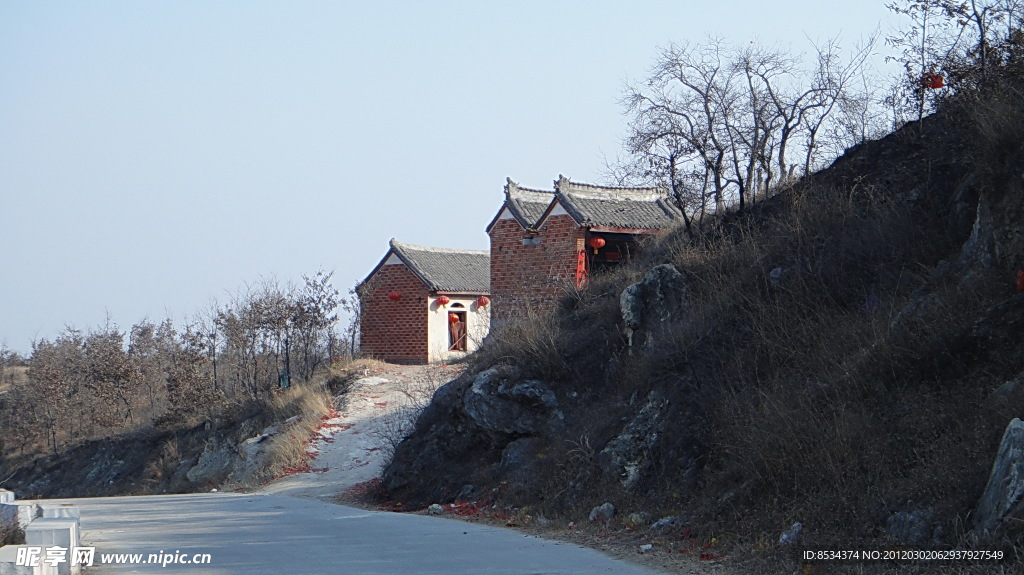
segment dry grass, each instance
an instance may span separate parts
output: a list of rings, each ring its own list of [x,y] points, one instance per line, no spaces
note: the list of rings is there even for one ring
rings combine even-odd
[[[175,438],[166,440],[161,446],[159,456],[148,463],[143,476],[143,481],[152,484],[161,484],[167,481],[175,471],[182,460],[179,441]]]
[[[316,433],[325,417],[329,416],[333,409],[333,396],[324,386],[314,385],[297,385],[272,397],[268,407],[272,413],[273,420],[282,422],[294,417],[298,417],[286,429],[274,437],[268,449],[267,475],[271,478],[285,475],[308,466],[310,441]]]
[[[1001,432],[1015,410],[986,401],[990,390],[1024,371],[1024,354],[1004,330],[1024,319],[1022,310],[1000,311],[1015,266],[1024,266],[1021,250],[1007,249],[1002,269],[978,272],[970,281],[952,264],[971,229],[949,225],[955,203],[967,200],[958,187],[969,172],[1001,174],[1023,153],[980,154],[993,164],[985,170],[947,148],[949,125],[931,122],[933,149],[898,135],[870,150],[865,163],[804,182],[742,214],[707,222],[693,239],[680,230],[647,246],[645,258],[594,281],[585,290],[567,293],[558,312],[500,330],[471,369],[496,363],[513,364],[553,384],[566,409],[567,428],[560,441],[552,441],[541,465],[539,489],[518,489],[514,504],[540,505],[547,513],[586,513],[591,506],[609,500],[660,514],[684,513],[697,518],[701,530],[746,549],[764,548],[796,520],[808,526],[808,545],[822,548],[886,543],[885,522],[895,512],[932,509],[942,545],[970,544],[970,514],[984,485]],[[658,328],[650,347],[642,351],[627,349],[618,309],[618,293],[654,265],[671,261],[690,281],[682,314]],[[652,388],[670,397],[660,442],[649,454],[651,474],[636,490],[626,491],[595,463],[596,455],[623,427]],[[1024,122],[987,120],[977,138],[993,149],[1011,142],[1019,153]],[[698,484],[687,486],[679,462],[688,440],[700,444],[702,472]],[[999,101],[978,113],[1020,118],[1024,103]],[[1020,214],[1020,200],[996,205],[997,214]],[[1015,395],[1009,403],[1019,408],[1024,402]],[[1020,184],[1006,189],[1021,197]]]

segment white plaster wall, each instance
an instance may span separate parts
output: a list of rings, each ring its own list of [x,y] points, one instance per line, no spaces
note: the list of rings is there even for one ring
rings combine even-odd
[[[434,363],[454,360],[462,357],[479,348],[484,338],[488,334],[490,325],[490,305],[483,307],[478,306],[477,301],[480,296],[448,296],[450,301],[447,306],[441,307],[437,302],[438,296],[430,296],[428,304],[428,340],[429,362]],[[466,311],[467,323],[467,352],[449,351],[448,313],[452,311]],[[465,308],[452,308],[455,303],[462,303]]]

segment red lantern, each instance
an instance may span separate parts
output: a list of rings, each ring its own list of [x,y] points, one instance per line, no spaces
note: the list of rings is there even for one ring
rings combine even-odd
[[[446,296],[440,296],[437,300],[438,305],[442,307],[445,306],[450,303],[450,299]]]
[[[594,249],[594,254],[598,253],[598,249],[603,248],[606,244],[606,240],[601,237],[595,236],[587,239],[587,245]]]
[[[921,82],[924,87],[928,89],[940,89],[945,87],[943,75],[934,73],[926,73],[922,75]]]
[[[397,301],[401,299],[401,295],[400,293],[396,291],[392,291],[387,296],[389,300],[393,301]]]
[[[486,296],[480,296],[477,301],[478,307],[485,307],[489,305],[490,301],[488,297]]]
[[[449,313],[448,320],[449,318],[449,323],[455,324],[454,323],[459,323],[459,318],[457,314],[455,313]]]

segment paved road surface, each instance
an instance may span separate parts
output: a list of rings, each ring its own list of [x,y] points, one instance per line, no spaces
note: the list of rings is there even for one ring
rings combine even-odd
[[[587,548],[525,536],[519,532],[436,517],[368,511],[285,495],[214,493],[202,494],[60,500],[81,506],[82,544],[95,546],[97,566],[104,553],[156,553],[211,554],[210,565],[106,565],[84,570],[86,574],[148,573],[202,575],[250,574],[343,575],[415,574],[420,575],[544,575],[583,574],[651,575],[655,572],[613,559]]]

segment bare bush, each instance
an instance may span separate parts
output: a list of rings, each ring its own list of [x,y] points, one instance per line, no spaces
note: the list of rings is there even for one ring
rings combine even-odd
[[[397,392],[397,399],[390,404],[388,412],[375,418],[368,432],[382,448],[382,453],[385,461],[390,461],[398,445],[411,433],[420,414],[430,402],[436,390],[449,380],[448,371],[440,366],[434,365],[425,367],[420,376],[394,384]]]

